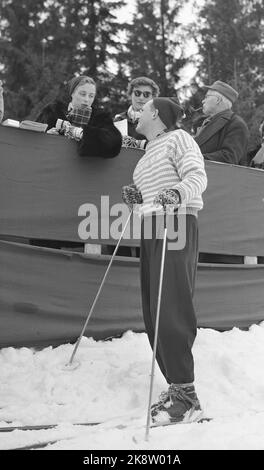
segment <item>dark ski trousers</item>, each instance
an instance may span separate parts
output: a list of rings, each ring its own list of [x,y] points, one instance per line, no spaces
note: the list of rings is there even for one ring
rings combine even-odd
[[[193,302],[194,287],[198,257],[198,226],[197,219],[194,215],[188,214],[179,217],[186,217],[186,242],[183,249],[168,249],[170,240],[167,239],[164,268],[157,347],[157,353],[156,358],[162,373],[169,384],[173,383],[177,384],[192,383],[194,379],[194,364],[192,352],[192,348],[196,335],[197,325]],[[160,231],[164,232],[164,216],[159,216],[155,215],[145,217],[152,226],[152,238],[148,239],[145,235],[149,236],[149,228],[143,218],[141,234],[140,266],[141,278],[141,288],[143,315],[147,334],[152,348],[154,343],[155,325],[163,240]],[[176,233],[178,226],[178,215],[174,214],[169,216],[173,218],[173,224]],[[155,232],[158,225],[159,237]]]

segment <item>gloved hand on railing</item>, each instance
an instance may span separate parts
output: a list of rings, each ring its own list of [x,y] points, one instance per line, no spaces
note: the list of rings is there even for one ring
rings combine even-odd
[[[83,129],[80,127],[72,126],[70,122],[60,119],[58,119],[56,123],[56,128],[60,134],[64,134],[67,138],[73,139],[77,141],[81,140],[83,135]]]
[[[135,184],[130,184],[132,185],[123,186],[122,191],[122,201],[130,207],[134,205],[135,204],[142,204],[143,202],[142,194],[141,193],[138,189]]]

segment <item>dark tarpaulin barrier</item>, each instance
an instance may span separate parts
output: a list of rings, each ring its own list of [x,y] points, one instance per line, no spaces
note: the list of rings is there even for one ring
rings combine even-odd
[[[1,241],[0,246],[0,347],[41,347],[75,341],[79,335],[109,262],[109,256],[99,257],[29,246]],[[208,327],[222,330],[234,327],[244,328],[263,320],[264,304],[263,287],[264,265],[253,266],[239,265],[204,265],[198,266],[195,300],[199,327]],[[127,330],[144,331],[144,327],[142,315],[139,282],[139,260],[119,257],[113,263],[85,334],[96,339],[103,339],[121,334]]]
[[[74,341],[79,335],[102,279],[109,261],[108,257],[88,257],[82,254],[66,252],[6,242],[0,242],[0,263],[1,267],[0,276],[0,347],[9,346],[41,346],[51,344],[59,344],[70,341]],[[114,262],[91,320],[87,329],[87,335],[99,339],[123,333],[127,329],[138,331],[144,330],[143,321],[140,315],[140,307],[138,269],[138,261],[122,259],[118,262]]]
[[[35,238],[76,241],[81,241],[78,235],[78,225],[84,217],[78,216],[79,207],[85,203],[94,204],[101,213],[101,195],[110,196],[110,204],[121,203],[121,189],[124,184],[132,183],[133,170],[139,158],[144,152],[131,149],[122,151],[119,156],[112,159],[79,157],[77,153],[77,143],[62,137],[0,126],[0,235],[9,235]],[[106,213],[104,221],[109,218]],[[89,240],[96,243],[99,240]]]
[[[263,256],[264,250],[264,171],[246,167],[213,162],[206,162],[206,169],[208,180],[208,186],[204,196],[204,208],[199,214],[200,248],[200,252],[229,254],[246,256]]]
[[[121,203],[121,187],[132,182],[133,169],[142,154],[140,150],[122,149],[120,155],[112,159],[77,157],[76,143],[59,136],[46,135],[23,130],[8,128],[0,126],[0,236],[11,236],[74,241],[79,242],[78,226],[85,217],[78,216],[78,208],[85,203],[95,203],[100,213],[100,195],[110,195],[110,204]],[[199,217],[200,245],[201,252],[249,256],[264,256],[264,171],[242,167],[210,162],[205,162],[208,176],[208,188],[204,194],[204,208]],[[138,240],[125,240],[124,244],[128,245],[139,244]],[[106,244],[117,242],[106,238],[101,242]],[[96,239],[86,241],[96,243],[100,242],[100,233]],[[106,213],[102,225],[109,221]],[[115,220],[117,216],[112,215],[110,221]]]

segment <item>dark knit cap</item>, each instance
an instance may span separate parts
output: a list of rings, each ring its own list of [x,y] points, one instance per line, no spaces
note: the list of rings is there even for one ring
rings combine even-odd
[[[67,84],[69,96],[70,95],[71,97],[74,91],[77,87],[82,85],[86,83],[90,83],[96,86],[95,82],[94,81],[91,77],[82,75],[84,76],[73,77]]]
[[[177,98],[173,97],[159,97],[153,99],[154,107],[158,110],[159,114],[158,114],[162,122],[166,125],[167,129],[175,129],[176,123],[179,118],[184,112],[183,108],[180,105]]]

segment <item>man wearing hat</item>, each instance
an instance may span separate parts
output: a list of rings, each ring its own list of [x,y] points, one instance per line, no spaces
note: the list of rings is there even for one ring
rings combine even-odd
[[[158,424],[185,422],[199,420],[202,413],[201,407],[194,387],[194,363],[191,349],[196,335],[196,317],[193,302],[193,295],[198,253],[198,234],[197,223],[198,213],[203,207],[202,194],[206,187],[207,181],[202,154],[194,139],[185,131],[177,128],[177,123],[182,114],[182,109],[175,98],[159,97],[153,99],[144,105],[136,130],[144,135],[148,141],[145,153],[136,166],[133,175],[134,184],[123,188],[123,200],[127,205],[139,204],[143,215],[142,220],[140,258],[142,307],[145,326],[151,347],[153,347],[154,339],[164,228],[165,212],[171,207],[170,215],[166,216],[168,231],[164,265],[156,359],[168,385],[168,390],[162,393],[158,401],[151,408],[152,421]],[[173,227],[174,239],[178,236],[183,219],[186,225],[184,232],[185,244],[171,248],[168,240],[173,240],[169,229]]]
[[[241,165],[247,165],[247,155],[249,132],[246,124],[243,119],[232,111],[232,106],[238,98],[238,92],[227,83],[217,80],[210,86],[204,86],[208,90],[203,101],[203,112],[206,117],[200,128],[198,128],[195,139],[199,146],[205,159],[220,162]]]

